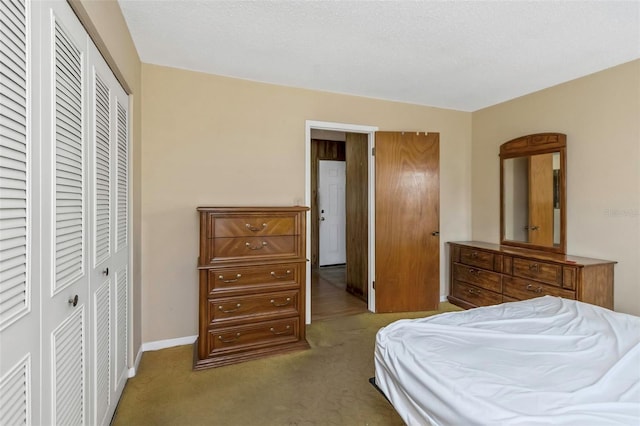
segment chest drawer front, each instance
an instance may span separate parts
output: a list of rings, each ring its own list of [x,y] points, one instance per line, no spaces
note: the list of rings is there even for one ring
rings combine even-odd
[[[209,297],[214,297],[229,293],[255,291],[283,288],[301,288],[304,274],[304,263],[286,263],[284,264],[262,265],[240,267],[218,268],[208,270],[208,291]]]
[[[461,248],[460,255],[460,259],[461,263],[489,270],[493,270],[494,262],[494,253],[488,252],[467,248]]]
[[[296,257],[300,255],[297,252],[296,236],[271,236],[269,237],[250,237],[228,238],[218,238],[210,239],[210,262],[229,261],[236,261],[246,259],[261,259],[275,257]]]
[[[502,295],[494,292],[458,281],[454,280],[452,288],[452,295],[457,298],[476,306],[487,306],[502,303]]]
[[[209,330],[208,343],[210,355],[220,352],[232,352],[250,350],[282,344],[295,342],[299,340],[299,319],[297,317],[273,321],[269,321],[234,327],[230,327]]]
[[[286,235],[296,235],[295,221],[295,217],[251,216],[219,217],[210,214],[209,219],[209,238],[222,237],[257,236]]]
[[[559,265],[527,259],[514,258],[513,263],[513,275],[519,277],[541,281],[551,285],[560,286],[562,285],[562,267]]]
[[[299,304],[299,291],[285,291],[287,292],[268,293],[249,296],[228,297],[228,298],[209,300],[209,317],[211,326],[227,322],[239,320],[245,321],[249,320],[260,321],[277,317],[297,315],[299,312],[298,308]]]
[[[496,273],[455,263],[453,272],[455,280],[463,281],[498,293],[502,292],[502,279],[501,275]]]
[[[538,282],[511,277],[504,277],[504,295],[520,300],[524,300],[547,295],[562,297],[568,299],[575,299],[575,292],[548,285]]]

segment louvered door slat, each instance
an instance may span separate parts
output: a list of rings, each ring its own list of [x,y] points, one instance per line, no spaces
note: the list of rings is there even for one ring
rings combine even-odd
[[[110,316],[111,308],[111,281],[109,280],[102,284],[95,293],[94,315],[95,321],[95,327],[94,331],[95,339],[95,384],[94,388],[96,405],[95,410],[96,424],[104,424],[110,406],[111,384],[111,374],[110,370],[111,360],[111,320]]]
[[[28,218],[28,159],[27,111],[28,105],[27,82],[27,36],[26,5],[24,1],[3,1],[0,6],[0,31],[2,40],[0,54],[0,70],[2,83],[0,89],[0,226],[1,232],[0,240],[0,330],[27,313],[28,309],[29,285],[27,272],[28,234],[27,228]]]
[[[123,269],[116,272],[116,334],[116,355],[115,382],[117,383],[121,375],[127,369],[128,339],[127,327],[128,321],[128,309],[127,311],[128,297],[127,285],[128,279],[128,268],[124,267]]]
[[[55,28],[55,106],[56,142],[56,210],[55,214],[56,224],[55,271],[54,294],[84,275],[84,192],[83,139],[82,92],[82,53],[66,35],[60,26],[56,21]]]
[[[128,148],[127,125],[127,111],[119,102],[117,105],[117,250],[126,246],[128,241]]]
[[[26,117],[26,110],[24,105],[19,102],[19,99],[26,97],[26,91],[24,87],[19,84],[16,80],[20,81],[20,77],[12,79],[6,78],[3,77],[1,85],[6,97],[6,104],[5,106],[18,116],[21,117]]]
[[[98,265],[109,257],[111,253],[110,238],[110,214],[111,204],[110,181],[111,177],[110,168],[110,111],[109,104],[110,90],[96,73],[95,76],[95,102],[94,109],[95,137],[95,162],[94,166],[95,174],[94,184],[95,210],[94,252],[95,254],[94,265]]]
[[[22,247],[24,244],[24,239],[19,239],[18,242],[23,242],[20,244],[16,244],[8,249],[3,251],[3,255],[5,256],[6,268],[2,270],[0,285],[0,290],[3,294],[10,291],[18,292],[22,293],[24,290],[20,288],[14,288],[10,283],[12,280],[15,285],[15,280],[23,274],[25,270],[26,257],[22,251]]]
[[[3,139],[8,143],[13,142],[12,146],[7,145],[7,148],[15,149],[16,144],[20,144],[22,142],[23,138],[26,133],[26,129],[23,124],[17,121],[27,121],[24,116],[11,117],[11,111],[3,107],[2,110],[2,115],[0,118],[0,122],[3,129]]]
[[[84,424],[84,395],[85,391],[84,372],[86,365],[84,357],[84,308],[79,308],[57,328],[53,331],[52,335],[54,368],[54,395],[55,419],[57,424],[74,425]]]
[[[5,425],[31,425],[31,389],[29,381],[29,377],[31,373],[31,360],[28,354],[17,364],[3,376],[0,379],[0,411],[0,424]]]

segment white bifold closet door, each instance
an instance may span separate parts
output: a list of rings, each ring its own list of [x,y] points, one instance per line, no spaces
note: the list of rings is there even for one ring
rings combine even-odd
[[[26,79],[25,138],[18,131],[14,139],[26,140],[24,185],[4,178],[5,169],[18,176],[5,156],[19,157],[21,142],[6,141],[15,150],[7,151],[2,140],[2,221],[6,216],[23,234],[23,246],[2,240],[2,250],[5,245],[24,263],[26,305],[31,306],[31,312],[20,311],[20,299],[7,315],[23,315],[0,331],[2,358],[10,341],[12,368],[0,364],[2,396],[28,419],[25,423],[12,414],[5,418],[4,401],[0,413],[1,424],[109,424],[127,377],[129,290],[129,201],[128,98],[67,3],[62,1],[24,3],[19,0],[1,0],[4,33],[5,10],[23,4],[33,25],[24,31],[28,54]],[[7,115],[3,103],[2,126],[14,126],[15,117]],[[3,55],[3,74],[17,68],[12,57],[6,61]],[[4,205],[16,193],[16,211],[4,212]],[[4,190],[5,180],[8,186],[22,186],[26,189]],[[3,276],[0,303],[4,302],[5,274]],[[3,97],[16,91],[2,86]],[[21,211],[18,194],[26,200]],[[21,379],[27,391],[20,393]],[[16,339],[15,333],[22,333],[22,339]],[[38,100],[29,104],[30,96]]]
[[[40,331],[38,256],[37,226],[40,217],[36,181],[38,168],[35,161],[33,141],[38,139],[33,133],[32,123],[37,117],[32,112],[35,96],[30,74],[34,65],[31,45],[28,35],[33,26],[29,5],[23,0],[0,0],[0,7],[0,425],[28,424],[39,423]]]
[[[94,406],[92,424],[109,424],[128,375],[128,308],[129,255],[128,160],[128,98],[97,50],[91,44],[89,77],[90,145],[90,205],[91,219],[89,273],[89,293],[92,315],[93,375],[92,380]]]

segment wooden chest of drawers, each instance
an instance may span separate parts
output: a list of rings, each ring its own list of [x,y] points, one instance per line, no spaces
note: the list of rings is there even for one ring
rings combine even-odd
[[[307,207],[237,207],[231,208],[199,207],[200,221],[199,290],[199,337],[195,347],[194,370],[219,366],[310,347],[305,339],[305,319],[306,255],[305,232]]]
[[[464,308],[471,308],[550,295],[577,300],[613,309],[613,286],[614,266],[616,262],[516,248],[481,242],[450,242],[450,293],[448,300],[452,303]]]

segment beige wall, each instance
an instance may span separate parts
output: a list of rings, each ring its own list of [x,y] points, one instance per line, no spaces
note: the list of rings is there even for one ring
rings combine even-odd
[[[197,334],[197,287],[198,225],[196,207],[202,205],[291,205],[296,200],[303,200],[305,192],[305,119],[377,126],[382,130],[440,131],[441,173],[441,242],[470,238],[470,173],[471,113],[462,112],[270,85],[145,64],[142,68],[143,97],[142,196],[143,255],[142,260],[143,286],[142,317],[144,342],[188,336]]]
[[[615,267],[615,310],[640,315],[640,61],[635,61],[485,109],[473,112],[472,181],[472,226],[474,239],[499,242],[499,145],[518,136],[541,132],[559,132],[567,134],[567,249],[570,254],[618,261]]]
[[[433,108],[261,84],[162,67],[141,64],[116,0],[70,0],[72,6],[131,95],[132,126],[133,254],[133,354],[137,352],[142,342],[195,335],[197,316],[197,220],[194,208],[199,205],[286,205],[304,197],[304,120],[332,121],[377,126],[382,130],[424,130],[441,132],[441,241],[474,239],[498,242],[499,235],[498,146],[505,141],[523,134],[545,131],[560,131],[568,134],[568,250],[573,254],[616,260],[616,310],[640,314],[640,196],[640,129],[640,65],[637,61],[470,114]],[[441,257],[441,294],[447,294],[445,260],[444,251]]]
[[[119,6],[116,0],[70,0],[69,2],[99,49],[122,84],[130,95],[131,128],[131,152],[132,228],[133,269],[131,278],[132,288],[132,343],[130,364],[140,348],[142,342],[140,309],[141,301],[141,223],[140,218],[141,210],[140,206],[141,180],[141,109],[142,105],[140,97],[141,89],[141,63]]]

